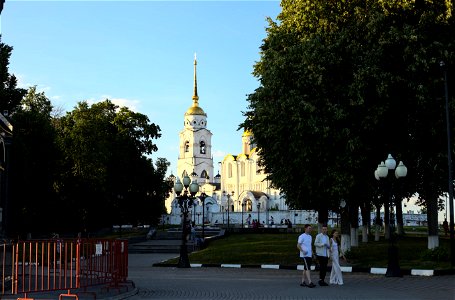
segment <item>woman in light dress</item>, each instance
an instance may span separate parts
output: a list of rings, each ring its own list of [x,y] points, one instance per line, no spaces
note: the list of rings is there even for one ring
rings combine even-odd
[[[340,258],[339,249],[340,242],[339,239],[339,234],[337,230],[333,230],[331,235],[330,244],[330,257],[332,261],[332,267],[330,277],[330,284],[334,284],[343,285],[343,280],[342,273],[339,262],[339,256]],[[343,259],[346,259],[343,253],[342,255]]]

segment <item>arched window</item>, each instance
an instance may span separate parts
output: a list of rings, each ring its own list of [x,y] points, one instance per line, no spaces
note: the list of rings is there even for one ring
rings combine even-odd
[[[184,146],[184,150],[185,152],[189,152],[189,141],[186,141]]]
[[[182,178],[188,175],[187,171],[185,169],[182,173]]]
[[[245,162],[242,161],[241,164],[241,175],[242,177],[245,176]]]
[[[249,200],[246,202],[246,211],[247,211],[251,212],[252,210],[252,202],[253,201]]]
[[[232,178],[232,165],[230,162],[228,165],[228,178]]]
[[[200,177],[206,179],[208,176],[207,172],[204,170],[203,170]]]
[[[206,154],[206,146],[204,141],[201,141],[200,144],[200,154]]]

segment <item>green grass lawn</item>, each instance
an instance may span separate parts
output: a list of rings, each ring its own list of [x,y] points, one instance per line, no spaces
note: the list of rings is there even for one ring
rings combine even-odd
[[[222,263],[233,264],[268,264],[291,265],[301,264],[298,251],[296,247],[298,235],[297,233],[280,233],[272,234],[263,233],[259,234],[231,234],[219,239],[211,241],[205,249],[189,254],[190,263],[213,264],[218,264]],[[427,237],[423,236],[406,236],[400,238],[397,243],[399,249],[400,267],[404,269],[450,269],[450,261],[448,260],[449,246],[449,238],[440,237],[440,248],[444,249],[438,253],[442,253],[442,261],[430,260],[428,255],[424,255],[427,251]],[[347,265],[359,267],[387,267],[387,256],[389,244],[382,236],[380,241],[376,242],[372,240],[367,243],[359,242],[359,247],[352,248],[347,254],[348,261]],[[177,263],[178,259],[168,261],[168,263]]]

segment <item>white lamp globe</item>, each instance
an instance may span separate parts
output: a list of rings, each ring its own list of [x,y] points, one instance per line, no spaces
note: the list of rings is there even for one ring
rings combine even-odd
[[[386,167],[390,170],[391,170],[395,169],[396,165],[396,161],[395,160],[392,156],[393,155],[389,154],[388,157],[385,162]]]

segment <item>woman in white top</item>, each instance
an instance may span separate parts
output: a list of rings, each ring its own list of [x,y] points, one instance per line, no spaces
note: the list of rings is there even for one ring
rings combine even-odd
[[[343,280],[342,273],[339,262],[339,256],[340,258],[339,249],[340,242],[338,237],[339,235],[337,230],[333,230],[331,235],[330,244],[330,257],[332,261],[332,267],[330,277],[330,284],[336,284],[341,285],[343,284]],[[342,257],[345,259],[344,255],[342,253]]]

